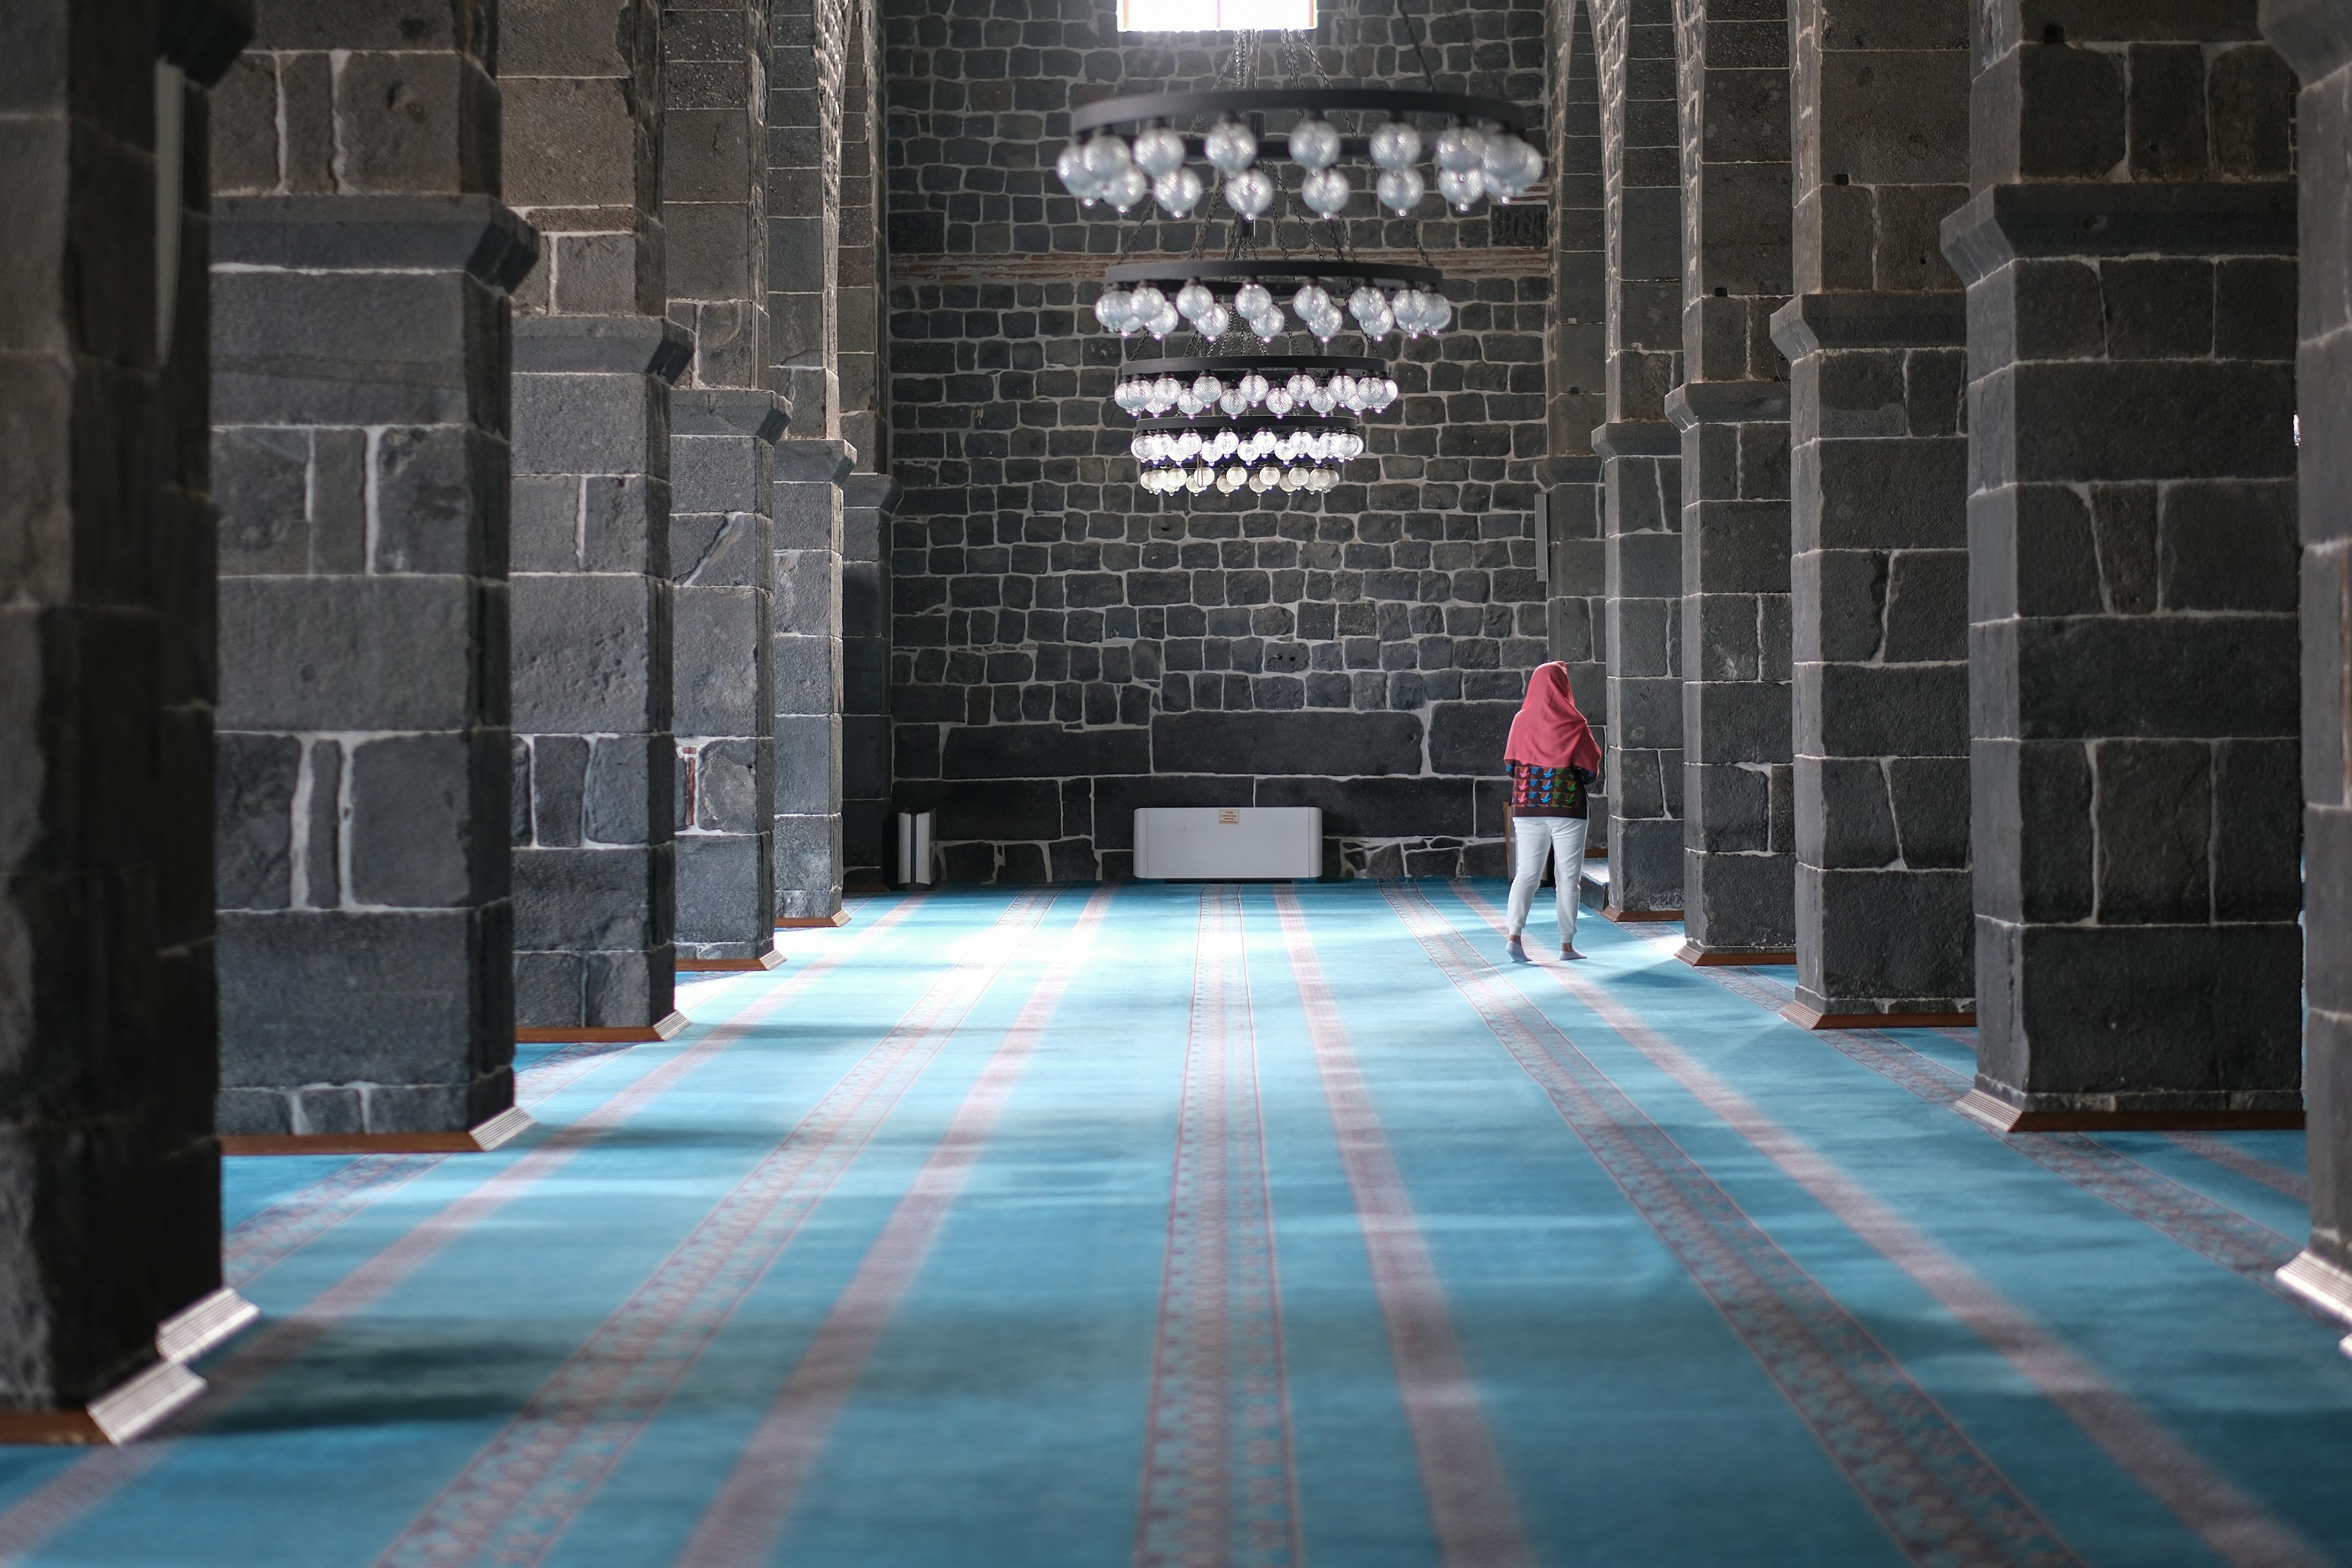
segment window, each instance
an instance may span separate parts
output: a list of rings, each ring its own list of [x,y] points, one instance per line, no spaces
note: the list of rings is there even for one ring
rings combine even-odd
[[[1228,30],[1307,30],[1316,26],[1316,0],[1118,0],[1118,24],[1121,30],[1142,32],[1201,32]]]

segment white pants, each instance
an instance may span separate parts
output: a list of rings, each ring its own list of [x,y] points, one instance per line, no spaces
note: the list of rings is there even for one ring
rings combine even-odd
[[[1584,818],[1534,816],[1513,817],[1513,879],[1507,905],[1507,930],[1517,939],[1524,931],[1543,870],[1548,850],[1554,860],[1556,911],[1561,946],[1571,946],[1578,919],[1580,878],[1588,823]]]

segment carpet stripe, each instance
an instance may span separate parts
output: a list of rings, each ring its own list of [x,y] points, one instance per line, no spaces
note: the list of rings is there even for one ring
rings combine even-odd
[[[1771,1239],[1714,1180],[1529,1001],[1498,974],[1418,891],[1390,883],[1388,902],[1444,976],[1461,993],[1724,1316],[1909,1560],[1916,1563],[2071,1564],[2079,1560],[2021,1493],[1876,1340]]]
[[[1073,929],[963,1100],[943,1134],[812,1340],[677,1561],[681,1568],[750,1568],[766,1562],[825,1444],[833,1425],[855,1388],[900,1301],[910,1289],[1063,996],[1084,965],[1116,890],[1105,885],[1090,896]],[[537,1562],[502,1552],[499,1563]],[[941,1044],[954,1026],[942,1020]]]
[[[1200,892],[1191,1005],[1133,1562],[1137,1568],[1294,1568],[1302,1559],[1263,1124],[1238,889],[1209,884]]]
[[[224,1234],[222,1267],[225,1283],[238,1289],[360,1211],[456,1154],[363,1155],[251,1215]],[[578,1079],[607,1058],[635,1048],[626,1045],[583,1043],[565,1047],[516,1075],[516,1104],[529,1110]]]
[[[1309,933],[1295,890],[1277,886],[1273,900],[1366,1248],[1442,1560],[1448,1568],[1532,1568],[1537,1559],[1522,1530],[1515,1497],[1454,1326],[1438,1275]]]
[[[1803,1187],[1852,1230],[1911,1277],[2004,1357],[2143,1487],[2224,1560],[2245,1568],[2315,1568],[2326,1561],[2292,1530],[2205,1463],[2146,1411],[2040,1323],[1822,1155],[1648,1026],[1600,985],[1575,973],[1571,965],[1546,964],[1538,967]],[[1443,920],[1418,890],[1402,897],[1423,907],[1430,922]],[[1443,928],[1467,952],[1467,944],[1449,923]]]
[[[1047,911],[1053,894],[1024,894],[1004,908],[983,941],[931,984],[900,1020],[717,1205],[375,1561],[385,1568],[439,1568],[466,1563],[534,1564],[551,1550],[742,1300],[762,1279],[828,1191],[949,1040]]]
[[[374,1304],[467,1230],[563,1167],[578,1153],[616,1129],[913,911],[919,900],[908,900],[864,928],[864,937],[815,960],[740,1012],[620,1089],[614,1096],[524,1151],[509,1164],[394,1239],[293,1314],[269,1321],[243,1339],[206,1373],[208,1394],[164,1427],[166,1434],[125,1447],[93,1450],[0,1514],[0,1568],[8,1568],[169,1456],[188,1433],[200,1429],[239,1398],[303,1354],[341,1321]]]
[[[2080,1132],[1999,1133],[1963,1115],[1958,1120],[2199,1255],[2241,1276],[2315,1319],[2332,1325],[2336,1320],[2277,1281],[2275,1270],[2300,1252],[2299,1245],[2256,1220]],[[1806,1031],[1849,1059],[1926,1101],[1954,1112],[1972,1084],[1969,1076],[1876,1029]],[[1453,889],[1465,904],[1497,931],[1502,918],[1493,903],[1474,889],[1457,882]],[[2230,1156],[2238,1152],[2209,1138]]]
[[[1922,1098],[1955,1107],[1972,1081],[1969,1076],[1913,1049],[1878,1030],[1806,1031]],[[2239,1148],[2209,1132],[2159,1132],[2178,1147],[2299,1202],[2309,1203],[2308,1181],[2302,1173]],[[1794,995],[1793,987],[1736,966],[1702,966],[1696,972],[1737,995],[1775,1014]],[[1913,1075],[1890,1066],[1896,1058],[1859,1054],[1846,1044],[1854,1039],[1871,1041],[1916,1059],[1935,1079],[1958,1079],[1961,1089],[1946,1098],[1940,1089],[1922,1089]],[[1973,1031],[1939,1027],[1931,1032],[1974,1050]],[[1456,883],[1457,894],[1489,916],[1492,908],[1468,885]],[[1679,940],[1643,936],[1643,940],[1671,955],[1679,948]],[[2084,1133],[2009,1135],[2009,1138],[2085,1137]],[[2227,1212],[2259,1227],[2260,1221],[2222,1205]],[[1992,1136],[2002,1136],[1971,1121],[1970,1124]],[[2203,1204],[2215,1201],[2195,1194]]]

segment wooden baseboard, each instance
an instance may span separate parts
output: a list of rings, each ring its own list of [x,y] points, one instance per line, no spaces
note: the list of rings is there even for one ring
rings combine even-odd
[[[1727,950],[1701,950],[1686,940],[1675,956],[1693,966],[1769,966],[1793,965],[1797,960],[1794,952],[1775,951],[1748,952]]]
[[[1780,1008],[1780,1017],[1806,1030],[1838,1030],[1876,1028],[1974,1027],[1978,1019],[1973,1012],[1935,1013],[1827,1013],[1793,1001]]]
[[[511,1107],[468,1131],[454,1132],[293,1134],[288,1135],[222,1135],[218,1140],[222,1153],[228,1155],[350,1154],[486,1152],[498,1148],[534,1124],[528,1112]]]
[[[1630,910],[1605,904],[1598,912],[1605,919],[1617,923],[1659,922],[1679,921],[1683,917],[1684,911],[1678,909],[1655,910]]]
[[[519,1044],[618,1043],[656,1043],[672,1038],[688,1027],[690,1021],[681,1013],[674,1011],[652,1026],[626,1026],[540,1027],[518,1027],[515,1037]]]
[[[679,972],[704,973],[727,972],[756,972],[772,970],[786,963],[782,953],[772,951],[758,956],[736,959],[699,959],[677,961],[675,967]]]
[[[848,924],[851,920],[851,912],[845,907],[827,916],[818,917],[780,917],[775,923],[775,929],[780,930],[839,927]]]
[[[2352,1271],[2306,1249],[2275,1272],[2275,1278],[2296,1295],[2340,1320],[2352,1324]]]
[[[2298,1130],[2305,1125],[2305,1113],[2301,1110],[2021,1110],[1979,1089],[1973,1089],[1954,1107],[1960,1113],[1996,1132],[2158,1131],[2161,1131]]]
[[[0,1444],[21,1445],[126,1445],[194,1399],[207,1385],[179,1361],[160,1360],[87,1405],[49,1409],[0,1411]]]

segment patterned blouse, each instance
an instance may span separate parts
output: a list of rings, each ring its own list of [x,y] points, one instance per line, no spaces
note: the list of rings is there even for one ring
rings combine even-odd
[[[1512,813],[1515,816],[1585,818],[1587,815],[1587,790],[1593,775],[1583,769],[1572,767],[1549,768],[1513,762],[1507,763],[1510,771]]]

